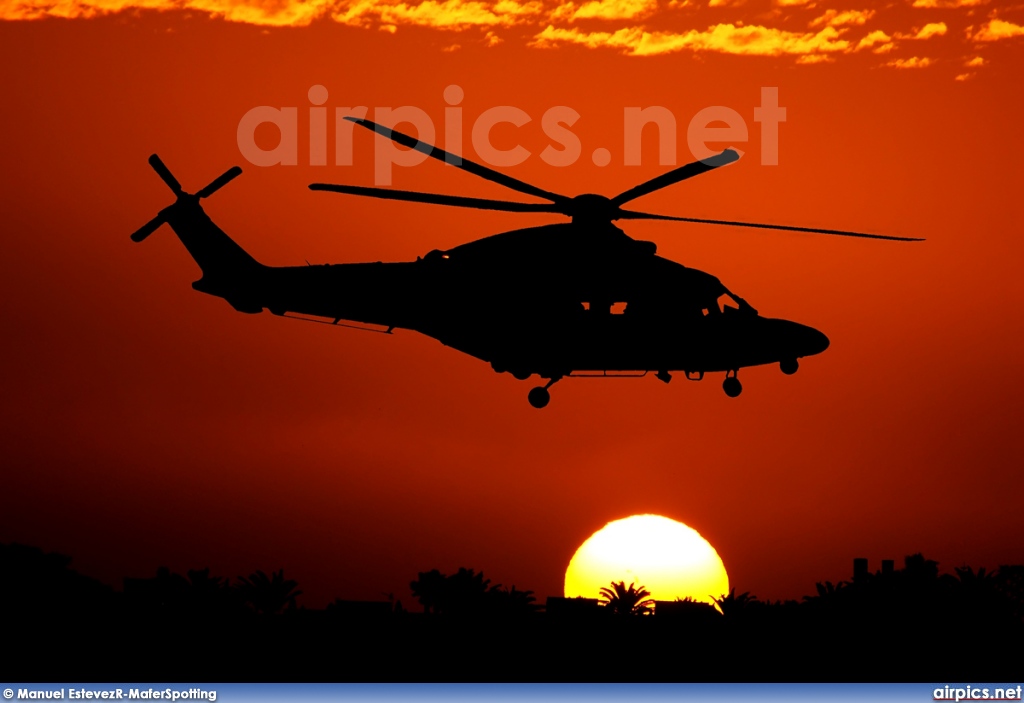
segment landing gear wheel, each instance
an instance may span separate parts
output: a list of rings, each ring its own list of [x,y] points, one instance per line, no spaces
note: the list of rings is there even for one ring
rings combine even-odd
[[[788,360],[784,360],[780,362],[780,369],[784,374],[789,375],[795,374],[799,367],[798,359],[790,359]]]
[[[550,401],[550,394],[546,387],[539,386],[530,390],[528,396],[529,403],[535,408],[540,409],[548,405]]]
[[[510,371],[515,379],[521,381],[526,380],[533,374],[529,370],[523,369],[515,368]]]
[[[737,377],[732,376],[726,378],[723,383],[723,389],[728,397],[734,398],[740,395],[742,391],[742,386]]]

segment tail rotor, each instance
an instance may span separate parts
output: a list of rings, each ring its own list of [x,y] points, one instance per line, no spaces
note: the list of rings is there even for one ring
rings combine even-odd
[[[157,154],[152,154],[148,160],[149,164],[176,196],[180,197],[185,194],[180,184],[167,167],[162,161]]]
[[[141,242],[167,221],[162,214],[155,217],[130,235],[131,240],[135,242]]]
[[[232,180],[242,173],[242,169],[236,165],[222,174],[206,186],[194,194],[190,194],[184,191],[180,184],[158,155],[154,154],[148,158],[149,164],[169,188],[176,196],[176,204],[188,199],[197,200],[208,197],[226,185]],[[162,210],[159,214],[130,235],[131,240],[135,242],[141,242],[166,222],[168,212],[174,205]]]
[[[196,197],[200,199],[206,198],[227,184],[242,173],[242,168],[235,166],[222,174],[209,184],[196,193]]]

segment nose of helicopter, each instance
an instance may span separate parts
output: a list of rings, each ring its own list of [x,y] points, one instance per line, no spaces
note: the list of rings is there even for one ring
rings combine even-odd
[[[830,343],[828,337],[823,333],[812,327],[798,324],[798,346],[800,350],[800,356],[809,356],[818,354],[826,350]]]
[[[786,320],[773,320],[772,326],[776,352],[789,359],[795,359],[819,354],[829,348],[830,342],[827,336],[815,328],[792,321]]]

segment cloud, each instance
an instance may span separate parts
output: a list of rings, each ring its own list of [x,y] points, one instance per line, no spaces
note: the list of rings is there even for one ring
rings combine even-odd
[[[289,0],[268,0],[247,2],[236,0],[15,0],[0,4],[0,20],[31,20],[53,17],[69,19],[86,19],[131,10],[191,10],[200,11],[229,21],[268,26],[306,26],[331,10],[335,0],[309,0],[300,3]]]
[[[572,2],[564,3],[551,12],[551,19],[566,19],[570,21],[581,19],[599,19],[608,20],[635,19],[652,14],[657,8],[657,0],[591,0],[578,6]]]
[[[473,26],[488,27],[513,25],[527,20],[541,13],[544,6],[537,0],[520,3],[515,0],[500,0],[492,4],[478,0],[424,0],[417,4],[400,3],[392,4],[381,3],[376,0],[356,0],[343,9],[333,12],[331,16],[337,22],[349,25],[367,25],[375,21],[387,25],[415,25],[454,30],[460,30]]]
[[[841,12],[834,9],[829,9],[822,15],[811,22],[809,26],[813,28],[822,25],[833,26],[833,27],[845,25],[863,25],[874,16],[876,10],[850,10]]]
[[[927,24],[920,30],[916,34],[913,38],[916,39],[927,39],[934,36],[941,36],[946,34],[947,30],[946,24],[942,22],[932,23]]]
[[[925,57],[919,57],[915,56],[907,59],[895,59],[885,64],[887,66],[901,69],[924,68],[933,64],[935,60]]]
[[[544,7],[542,2],[538,0],[529,1],[520,3],[515,0],[498,0],[493,7],[495,12],[500,15],[513,16],[529,16],[538,15],[543,11]]]
[[[796,63],[801,64],[833,63],[835,63],[835,58],[828,54],[808,54],[797,57]]]
[[[480,0],[426,0],[416,3],[367,0],[13,0],[0,5],[0,20],[32,20],[46,17],[89,18],[130,10],[186,10],[199,11],[228,21],[268,26],[306,27],[315,20],[329,16],[338,22],[351,25],[365,25],[379,23],[381,30],[393,32],[401,24],[421,25],[456,30],[471,26],[509,26],[537,16],[544,10],[541,0],[497,0],[491,3]]]
[[[974,7],[986,4],[988,0],[914,0],[912,6],[916,8],[947,8]]]
[[[991,19],[988,24],[983,26],[978,32],[973,35],[972,39],[977,42],[986,42],[999,40],[1024,35],[1024,26],[1015,24],[1007,21],[996,19]]]
[[[0,0],[0,20],[36,20],[49,17],[86,19],[122,12],[153,11],[200,12],[223,20],[269,27],[304,27],[318,20],[394,33],[404,26],[422,26],[456,33],[475,28],[478,35],[469,42],[492,47],[513,36],[511,27],[528,27],[529,46],[543,48],[569,45],[610,49],[629,56],[650,56],[684,52],[773,57],[791,56],[798,65],[834,63],[841,54],[868,52],[892,58],[895,49],[909,41],[931,39],[949,34],[946,22],[930,22],[907,33],[866,29],[878,14],[876,9],[823,8],[821,0],[771,0],[772,12],[753,15],[761,22],[774,22],[767,17],[789,17],[808,24],[804,31],[739,22],[700,25],[707,29],[669,29],[657,20],[682,14],[678,10],[685,7],[691,23],[709,8],[754,5],[746,0]],[[1024,35],[1024,26],[989,16],[985,23],[956,31],[958,42],[983,43]],[[951,55],[946,66],[962,65],[956,81],[967,81],[986,61],[980,56]],[[968,8],[988,4],[988,0],[906,0],[916,8]],[[937,59],[913,56],[909,58],[894,58],[881,65],[899,69],[922,68],[935,64]],[[438,42],[439,51],[452,52],[469,45],[467,40],[448,38]],[[574,25],[595,20],[606,24]]]
[[[892,50],[895,46],[893,39],[883,31],[876,30],[863,37],[857,44],[854,50],[858,51],[869,48],[875,53],[886,53]]]
[[[381,22],[449,28],[460,28],[473,25],[481,25],[490,26],[515,24],[516,18],[526,14],[534,14],[540,11],[539,5],[533,13],[526,7],[517,5],[513,0],[505,0],[490,7],[485,3],[474,0],[446,0],[442,3],[435,0],[425,0],[417,4],[377,5]]]
[[[888,41],[905,40],[925,40],[937,36],[944,36],[948,30],[946,24],[942,22],[930,23],[919,29],[915,29],[909,34],[898,32],[894,33],[892,37],[887,37],[884,33],[878,32],[874,32],[860,42],[862,44],[871,41],[877,44],[876,35]],[[874,49],[875,53],[882,53],[891,50],[896,45],[893,43],[884,46],[880,46]]]
[[[307,26],[314,20],[328,12],[332,4],[332,0],[314,0],[304,3],[298,3],[287,0],[271,0],[267,2],[253,2],[245,3],[234,0],[186,0],[190,9],[206,12],[216,17],[221,17],[229,21],[260,25],[285,26]]]
[[[567,43],[583,45],[593,48],[604,47],[617,49],[629,55],[654,55],[685,51],[706,51],[739,55],[776,56],[791,54],[796,55],[848,51],[851,43],[842,39],[836,29],[827,27],[816,33],[799,33],[753,25],[740,27],[732,24],[717,24],[705,31],[691,30],[685,33],[653,32],[640,27],[624,28],[614,32],[583,32],[576,28],[557,28],[551,25],[535,36],[532,45],[547,48]]]

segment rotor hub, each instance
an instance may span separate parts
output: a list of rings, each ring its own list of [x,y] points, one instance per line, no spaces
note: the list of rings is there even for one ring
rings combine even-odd
[[[609,223],[614,220],[618,219],[621,214],[620,208],[609,198],[600,194],[586,193],[571,198],[566,209],[566,214],[570,216],[574,223],[583,224]]]

